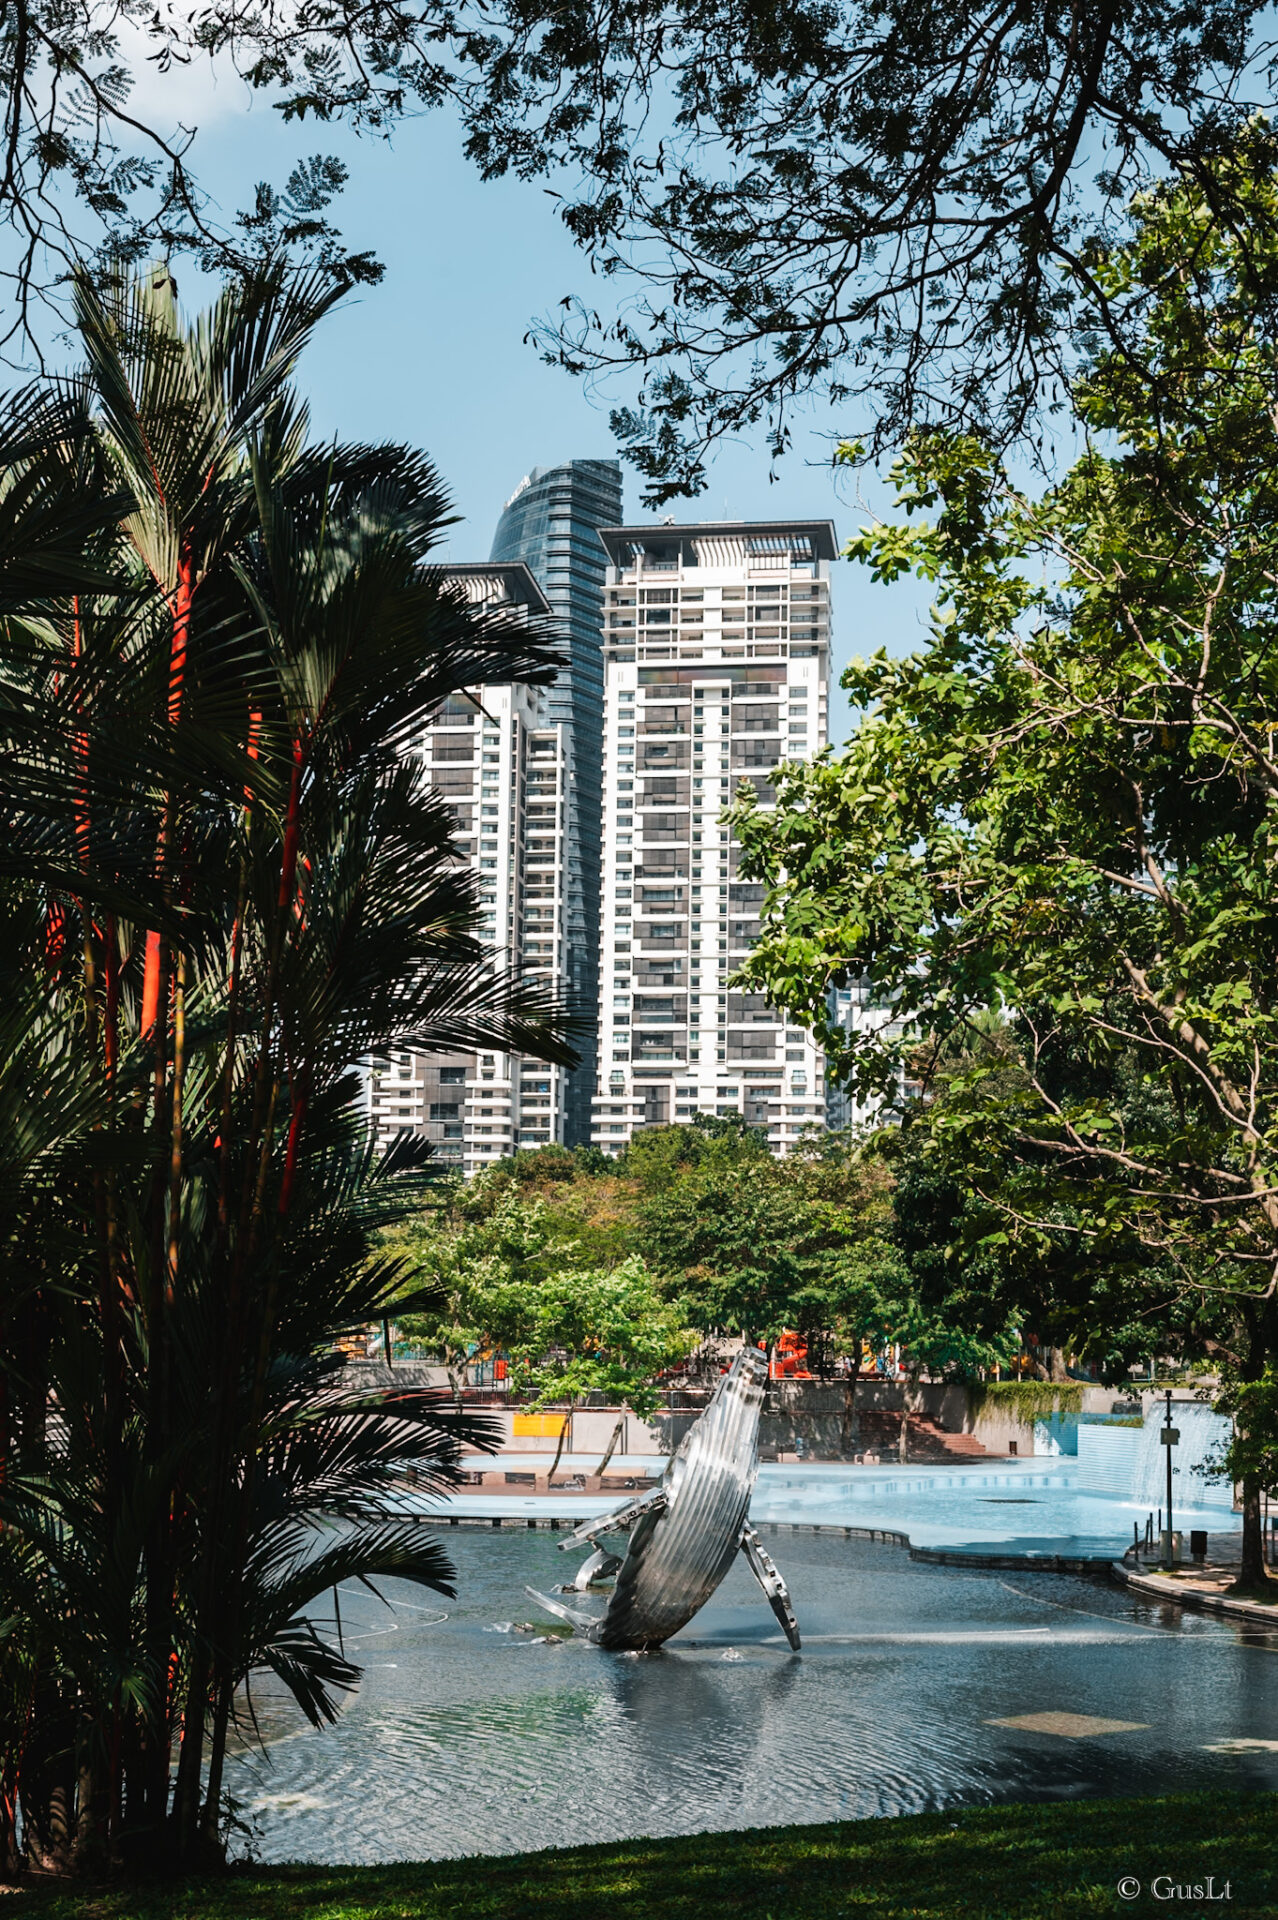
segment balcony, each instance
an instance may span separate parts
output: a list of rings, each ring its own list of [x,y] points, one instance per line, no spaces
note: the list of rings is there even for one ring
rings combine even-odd
[[[691,757],[689,745],[682,743],[658,744],[648,741],[640,747],[637,764],[640,773],[660,773],[667,770],[688,769]]]
[[[746,1022],[756,1023],[764,1022],[778,1029],[783,1025],[783,1017],[780,1011],[770,1006],[762,994],[744,994],[735,992],[728,995],[727,1004],[728,1020],[734,1025]]]

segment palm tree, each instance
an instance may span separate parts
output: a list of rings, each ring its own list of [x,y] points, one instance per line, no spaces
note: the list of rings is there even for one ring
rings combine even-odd
[[[476,938],[477,896],[452,856],[450,816],[401,751],[445,696],[480,681],[549,678],[557,664],[546,630],[475,610],[429,564],[448,506],[430,464],[402,447],[313,447],[288,375],[329,295],[269,271],[187,328],[164,275],[103,297],[79,287],[94,430],[88,452],[59,442],[63,488],[77,511],[85,591],[35,597],[5,632],[0,684],[21,679],[39,727],[11,730],[16,843],[30,936],[7,959],[30,1070],[1,1097],[56,1113],[54,1062],[67,1055],[75,1138],[52,1130],[67,1179],[52,1199],[34,1171],[22,1186],[39,1223],[4,1285],[38,1333],[29,1364],[5,1338],[3,1375],[32,1412],[0,1438],[0,1581],[15,1661],[0,1780],[33,1857],[68,1868],[163,1850],[179,1865],[218,1854],[222,1759],[243,1686],[269,1665],[317,1722],[356,1673],[324,1640],[306,1610],[336,1580],[394,1574],[448,1590],[449,1566],[436,1541],[399,1519],[387,1491],[398,1462],[443,1485],[463,1443],[487,1444],[489,1430],[429,1394],[351,1392],[332,1351],[338,1332],[385,1312],[403,1277],[375,1248],[431,1175],[420,1148],[405,1140],[376,1161],[360,1121],[358,1059],[399,1045],[494,1047],[569,1061],[568,1020],[543,994],[495,971]]]

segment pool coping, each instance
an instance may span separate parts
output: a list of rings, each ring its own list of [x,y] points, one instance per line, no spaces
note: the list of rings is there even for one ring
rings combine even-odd
[[[996,1551],[974,1552],[959,1548],[914,1546],[908,1534],[898,1529],[863,1527],[841,1523],[787,1522],[760,1518],[753,1522],[758,1533],[825,1534],[895,1545],[905,1550],[914,1562],[985,1570],[1062,1572],[1095,1577],[1113,1565],[1110,1549],[1089,1556],[1040,1552],[1013,1554]],[[563,1516],[509,1515],[458,1515],[436,1514],[417,1517],[454,1528],[572,1531],[579,1522]]]
[[[1089,1555],[1077,1555],[1031,1551],[1021,1554],[990,1552],[972,1552],[959,1548],[930,1548],[909,1546],[910,1558],[917,1561],[950,1566],[998,1570],[1063,1572],[1084,1575],[1094,1575],[1113,1564],[1108,1549]]]

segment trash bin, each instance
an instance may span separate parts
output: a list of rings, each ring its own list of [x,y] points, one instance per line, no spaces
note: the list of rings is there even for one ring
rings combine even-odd
[[[1201,1565],[1206,1559],[1208,1534],[1206,1530],[1193,1529],[1190,1533],[1190,1543],[1191,1557],[1194,1563]]]

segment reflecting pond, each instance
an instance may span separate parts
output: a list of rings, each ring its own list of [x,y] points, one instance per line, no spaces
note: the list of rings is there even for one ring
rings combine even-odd
[[[784,1530],[765,1540],[790,1583],[805,1648],[791,1656],[756,1585],[743,1567],[734,1569],[710,1606],[658,1656],[611,1655],[580,1641],[544,1640],[527,1584],[551,1592],[575,1564],[546,1532],[451,1530],[447,1538],[458,1571],[459,1599],[439,1600],[405,1584],[386,1582],[394,1610],[357,1588],[342,1589],[342,1621],[348,1650],[366,1665],[364,1682],[333,1728],[314,1734],[277,1697],[256,1698],[267,1752],[237,1757],[227,1783],[256,1832],[263,1859],[374,1862],[400,1858],[492,1853],[652,1834],[893,1813],[998,1800],[1187,1789],[1197,1785],[1278,1787],[1278,1639],[1206,1618],[1182,1615],[1096,1582],[1030,1572],[1014,1575],[913,1564],[899,1547]],[[988,1722],[1057,1711],[1139,1724],[1136,1730],[1074,1738]]]

